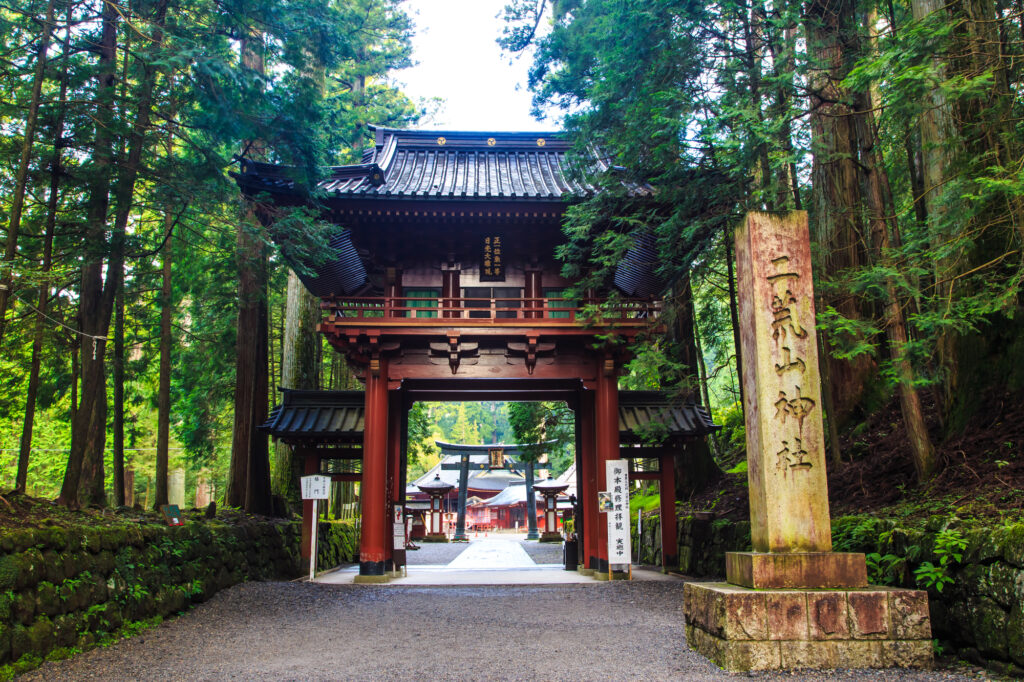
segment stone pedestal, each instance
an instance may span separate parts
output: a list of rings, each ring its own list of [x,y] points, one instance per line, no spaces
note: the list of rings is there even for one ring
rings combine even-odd
[[[692,649],[729,671],[744,671],[786,668],[841,668],[930,667],[933,658],[927,594],[922,591],[872,587],[856,590],[756,590],[723,583],[687,583],[684,592],[687,643]]]
[[[726,554],[726,573],[728,583],[743,587],[763,589],[794,588],[818,589],[831,588],[860,588],[867,587],[865,554],[831,552],[789,553],[730,552]]]

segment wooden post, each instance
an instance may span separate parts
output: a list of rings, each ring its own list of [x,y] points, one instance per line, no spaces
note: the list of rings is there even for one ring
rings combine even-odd
[[[359,575],[363,577],[379,577],[385,575],[387,506],[388,414],[387,359],[375,353],[366,371],[365,396],[364,456],[361,489],[361,509],[362,515]]]
[[[609,355],[605,355],[598,372],[595,406],[597,483],[599,492],[608,489],[605,472],[607,461],[618,459],[620,455],[617,375],[615,360]],[[598,571],[602,573],[608,572],[608,533],[607,524],[602,517],[598,523]]]
[[[313,525],[316,521],[315,516],[313,500],[303,500],[302,503],[303,514],[301,548],[301,558],[309,560],[312,554],[313,532]],[[314,475],[319,473],[320,465],[319,458],[311,454],[307,454],[303,460],[303,467],[304,475]]]
[[[580,469],[578,473],[578,484],[583,520],[584,534],[579,537],[581,543],[580,552],[580,562],[587,570],[596,570],[598,565],[598,537],[600,521],[597,505],[597,470],[595,446],[595,397],[593,391],[583,390],[580,395],[580,407],[579,411],[581,452],[580,457]]]
[[[446,318],[454,318],[460,316],[460,311],[457,310],[460,297],[460,265],[455,263],[442,265],[442,310],[441,317]]]
[[[677,537],[677,523],[675,511],[675,458],[671,456],[664,456],[659,459],[660,473],[659,485],[660,501],[662,560],[663,567],[666,571],[673,570],[678,570],[679,564]]]

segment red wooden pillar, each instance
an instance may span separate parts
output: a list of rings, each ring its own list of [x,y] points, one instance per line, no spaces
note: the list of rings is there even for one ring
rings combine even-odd
[[[303,500],[302,505],[302,518],[301,557],[308,562],[312,552],[311,546],[312,540],[313,508],[314,500]],[[306,455],[303,459],[304,475],[314,475],[319,473],[319,458],[312,455]]]
[[[667,570],[678,570],[679,564],[677,538],[677,521],[675,511],[675,458],[671,456],[663,456],[659,459],[660,473],[659,485],[661,525],[662,559],[663,568]]]
[[[582,543],[580,558],[581,565],[589,569],[596,569],[598,562],[598,527],[602,520],[597,507],[597,483],[595,443],[595,421],[594,417],[595,403],[594,391],[581,391],[579,412],[580,424],[580,470],[578,474],[578,485],[580,493],[580,504],[582,509],[584,533],[579,539]]]
[[[388,501],[386,520],[386,546],[387,566],[388,570],[395,570],[394,561],[394,534],[392,525],[394,508],[401,503],[401,422],[402,417],[401,402],[401,395],[398,390],[389,391],[388,402],[388,460],[387,479]],[[405,548],[399,546],[400,551]]]
[[[387,514],[388,414],[387,359],[376,354],[366,372],[364,433],[361,496],[361,513],[362,514],[359,575],[380,576],[385,575]]]
[[[446,318],[456,318],[460,316],[459,306],[460,296],[460,264],[451,263],[442,265],[442,311],[441,317]]]
[[[617,374],[614,359],[606,355],[598,372],[597,389],[595,399],[595,405],[597,484],[600,491],[609,490],[606,478],[606,462],[620,457]],[[608,572],[607,521],[602,515],[598,522],[598,571]]]
[[[534,267],[527,267],[525,270],[525,277],[524,298],[527,299],[525,306],[527,311],[524,316],[527,318],[539,318],[544,317],[544,313],[539,310],[531,310],[542,308],[544,303],[541,299],[543,298],[542,281],[542,269]]]

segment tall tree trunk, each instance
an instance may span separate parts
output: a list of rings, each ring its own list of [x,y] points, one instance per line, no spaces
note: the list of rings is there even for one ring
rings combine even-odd
[[[861,199],[856,155],[858,150],[855,121],[856,115],[848,93],[841,85],[859,55],[859,41],[854,0],[811,0],[806,7],[808,50],[812,63],[808,80],[810,88],[810,122],[813,156],[812,178],[813,216],[812,236],[824,253],[824,275],[826,279],[841,280],[848,272],[865,264],[865,240],[859,217]],[[873,370],[873,362],[866,354],[850,360],[840,360],[826,353],[822,361],[830,364],[828,370],[834,407],[833,417],[841,424],[847,420],[863,395],[866,382]],[[858,298],[844,292],[829,297],[824,301],[848,319],[859,320],[867,316]]]
[[[294,272],[289,270],[284,321],[283,350],[281,362],[281,384],[283,388],[313,390],[318,389],[317,353],[320,342],[317,327],[320,317],[319,299],[308,292]],[[290,501],[298,501],[298,470],[292,454],[291,446],[278,442],[275,448],[275,475],[272,491]]]
[[[81,487],[83,473],[89,468],[87,480],[102,482],[102,440],[97,436],[105,431],[106,405],[106,390],[103,360],[109,316],[103,317],[103,251],[106,246],[107,211],[109,207],[113,142],[112,132],[117,40],[118,8],[111,2],[103,4],[97,78],[96,109],[96,122],[90,170],[86,187],[85,228],[85,248],[80,281],[78,323],[80,333],[79,360],[81,375],[80,401],[73,418],[71,448],[58,502],[69,507],[77,507],[84,501],[97,501],[91,488],[83,497]],[[100,452],[94,451],[99,439]],[[100,476],[95,475],[98,462]],[[108,276],[115,277],[109,268]]]
[[[158,392],[158,414],[157,447],[155,473],[155,498],[154,505],[156,509],[169,502],[168,495],[171,363],[173,298],[172,281],[173,247],[173,235],[174,217],[168,209],[164,217],[165,241],[162,258],[160,345],[159,377]]]
[[[229,505],[243,508],[252,513],[270,513],[272,506],[267,437],[256,429],[266,420],[268,399],[268,317],[266,296],[267,276],[267,261],[262,244],[251,232],[258,223],[253,206],[246,202],[237,235],[237,258],[239,274],[239,302],[236,349],[236,386],[232,450],[227,499]],[[246,37],[240,49],[243,67],[263,74],[262,39],[256,35]],[[249,144],[249,151],[257,156],[261,154],[260,143]]]
[[[6,326],[5,320],[13,285],[13,270],[24,205],[24,201],[41,96],[42,85],[45,78],[46,57],[49,46],[55,20],[55,0],[48,0],[46,12],[37,49],[31,97],[25,123],[24,135],[11,204],[7,236],[2,264],[0,264],[0,341],[2,341]]]
[[[125,505],[124,419],[125,403],[124,388],[125,374],[124,367],[125,345],[125,297],[124,293],[125,277],[122,269],[118,291],[115,298],[113,351],[112,362],[113,404],[112,445],[112,457],[113,482],[115,506]]]
[[[34,421],[40,377],[42,349],[45,329],[44,319],[47,314],[51,284],[49,275],[52,265],[52,253],[59,199],[60,178],[62,171],[64,125],[65,121],[68,76],[66,59],[69,53],[72,10],[69,4],[67,11],[67,27],[62,46],[62,55],[65,65],[61,73],[56,115],[54,123],[54,141],[50,167],[50,184],[48,193],[42,264],[43,280],[40,284],[34,328],[31,364],[22,434],[21,438],[15,489],[20,492],[25,492],[32,445]]]

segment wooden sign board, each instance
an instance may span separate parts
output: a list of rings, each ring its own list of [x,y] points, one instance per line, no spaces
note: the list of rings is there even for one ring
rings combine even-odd
[[[606,480],[611,496],[612,508],[607,514],[608,532],[608,559],[609,565],[629,565],[631,561],[631,550],[628,467],[627,460],[623,459],[606,461]]]
[[[315,475],[301,477],[301,485],[302,499],[328,499],[329,495],[331,478],[329,476]]]
[[[496,234],[484,236],[480,275],[480,282],[505,282],[505,263],[503,249],[504,235]]]
[[[176,505],[167,504],[169,505],[161,505],[160,510],[164,519],[168,526],[179,526],[184,525],[179,507]]]

